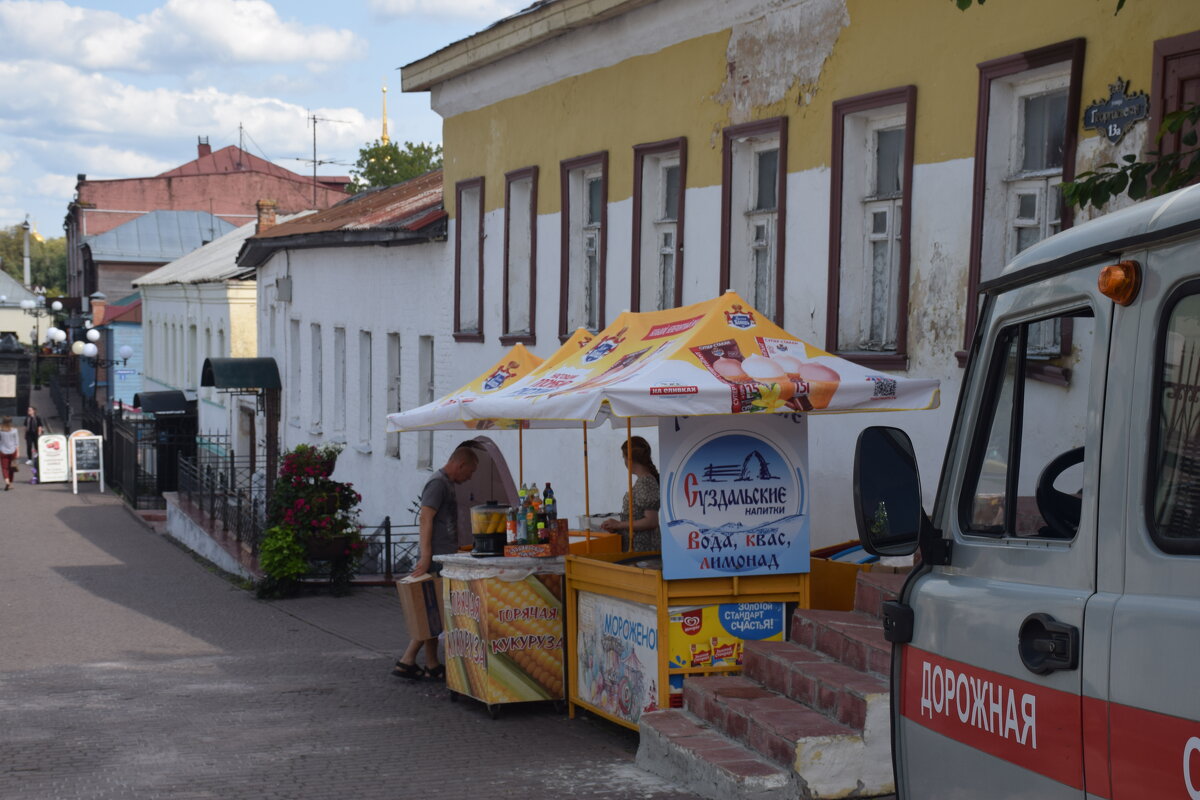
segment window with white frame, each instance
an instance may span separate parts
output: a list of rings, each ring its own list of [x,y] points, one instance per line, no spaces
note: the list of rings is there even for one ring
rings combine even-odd
[[[482,318],[483,230],[483,178],[475,178],[459,182],[456,186],[456,206],[457,210],[455,256],[455,295],[456,299],[454,324],[455,338],[461,341],[482,341]]]
[[[826,333],[828,348],[876,368],[905,369],[906,362],[908,253],[906,207],[909,197],[912,166],[909,138],[915,112],[916,87],[908,86],[835,101],[832,182],[834,207],[830,219],[830,294]]]
[[[393,413],[401,411],[401,342],[399,333],[387,333],[386,372],[387,380],[385,413]],[[395,458],[400,458],[400,433],[394,432],[387,434],[387,456]]]
[[[300,322],[297,318],[289,321],[288,355],[289,373],[287,382],[288,386],[288,415],[289,425],[300,426],[301,372],[301,355]]]
[[[418,390],[417,405],[422,405],[435,400],[434,389],[435,382],[434,371],[434,340],[432,336],[421,336],[419,340],[418,359]],[[433,431],[419,431],[418,436],[418,468],[433,469]]]
[[[605,325],[605,286],[607,199],[607,153],[562,162],[563,220],[562,299],[560,317],[560,336],[564,337],[580,326],[596,332]]]
[[[344,327],[336,326],[334,330],[333,345],[333,364],[334,368],[333,383],[334,396],[333,423],[332,427],[335,436],[339,437],[339,441],[344,441],[346,425],[346,383],[347,379],[346,360],[346,332]]]
[[[535,342],[536,230],[536,200],[537,166],[506,173],[505,261],[504,266],[505,286],[503,331],[502,342],[506,344]]]
[[[358,353],[359,357],[358,384],[359,407],[358,412],[358,445],[360,450],[370,452],[374,425],[372,396],[373,392],[372,347],[372,331],[360,330]]]
[[[310,430],[314,433],[321,433],[323,421],[323,356],[322,333],[321,325],[313,322],[310,327],[310,345],[311,379],[310,402],[311,413]]]
[[[682,282],[682,223],[686,140],[677,139],[661,143],[635,146],[635,186],[634,209],[635,220],[631,308],[642,311],[667,309],[681,305],[680,290]]]
[[[781,118],[727,128],[724,133],[723,203],[726,223],[723,227],[722,274],[722,290],[733,289],[754,307],[778,322],[782,322],[783,278],[782,216],[785,205],[785,143],[786,119]]]
[[[980,90],[978,109],[975,182],[973,188],[973,221],[967,296],[975,298],[979,284],[1000,275],[1006,264],[1019,253],[1070,224],[1069,211],[1062,205],[1060,183],[1074,179],[1076,145],[1085,40],[1075,39],[979,64]],[[1049,359],[1063,355],[1069,338],[1063,326],[1070,327],[1070,320],[1040,325],[1028,335],[1029,356]],[[978,304],[970,303],[967,310],[966,336],[969,343],[978,313]]]

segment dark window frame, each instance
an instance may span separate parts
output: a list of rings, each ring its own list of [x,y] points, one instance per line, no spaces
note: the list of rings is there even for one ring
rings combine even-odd
[[[1145,146],[1146,150],[1160,150],[1164,153],[1178,153],[1182,131],[1164,136],[1161,142],[1156,141],[1165,113],[1169,113],[1165,105],[1167,93],[1167,76],[1166,64],[1172,58],[1193,53],[1200,54],[1200,30],[1188,33],[1157,40],[1153,44],[1152,80],[1150,92],[1150,129]]]
[[[978,64],[979,84],[973,173],[971,227],[969,251],[967,305],[964,332],[964,347],[969,346],[978,321],[979,307],[979,287],[981,282],[983,238],[987,173],[987,153],[992,81],[1062,62],[1070,62],[1069,72],[1066,129],[1064,137],[1062,183],[1074,180],[1079,129],[1083,69],[1086,39],[1077,38]],[[1070,228],[1074,220],[1070,207],[1064,207],[1061,216],[1061,231]],[[1063,348],[1068,348],[1068,335],[1064,324]]]
[[[537,221],[539,168],[536,165],[510,171],[505,174],[505,215],[503,273],[503,306],[502,335],[498,338],[501,344],[509,346],[519,343],[532,346],[536,343],[537,257]],[[530,179],[529,235],[530,239],[529,271],[530,275],[529,306],[529,334],[510,333],[509,314],[509,252],[511,233],[511,187],[514,182]]]
[[[826,349],[857,364],[874,369],[903,370],[908,366],[907,332],[908,328],[909,279],[911,262],[911,230],[912,186],[915,146],[915,121],[917,90],[914,84],[834,101],[833,133],[831,161],[831,188],[828,291],[826,314]],[[905,129],[903,184],[901,193],[900,248],[898,269],[897,314],[897,350],[891,353],[876,353],[840,350],[838,340],[842,243],[842,211],[845,193],[844,178],[845,118],[870,110],[897,105],[904,105]]]
[[[776,266],[775,309],[766,311],[777,324],[783,325],[784,318],[787,190],[788,117],[775,117],[758,121],[728,126],[722,131],[721,234],[718,294],[729,290],[731,269],[732,213],[733,144],[736,140],[757,135],[777,135],[779,140],[779,155],[777,169],[776,248]]]
[[[560,217],[561,232],[560,253],[560,283],[559,336],[560,342],[565,342],[573,332],[568,329],[567,299],[570,292],[570,230],[571,212],[569,179],[572,172],[599,165],[601,173],[601,197],[598,272],[599,294],[597,311],[598,331],[606,326],[607,259],[608,247],[608,205],[609,185],[608,178],[609,156],[608,151],[600,151],[560,161],[560,196],[561,200]]]
[[[484,306],[483,296],[484,290],[484,178],[481,176],[459,181],[455,184],[455,215],[457,219],[454,255],[454,304],[453,337],[456,342],[481,342],[485,341],[483,312]],[[478,331],[462,331],[461,324],[462,255],[462,199],[464,192],[478,189],[479,199],[479,209],[476,235],[478,259],[477,269],[478,279],[477,302]]]
[[[634,148],[631,270],[631,290],[630,309],[635,312],[641,311],[641,267],[644,164],[646,157],[677,152],[679,159],[679,193],[675,240],[675,297],[677,305],[682,305],[684,258],[683,243],[686,217],[687,143],[686,136],[633,146]]]

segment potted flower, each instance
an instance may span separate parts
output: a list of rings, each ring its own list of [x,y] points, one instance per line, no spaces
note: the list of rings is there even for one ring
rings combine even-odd
[[[328,562],[331,588],[335,594],[348,594],[350,581],[360,561],[364,548],[357,519],[357,507],[362,498],[349,483],[335,481],[331,478],[340,448],[333,446],[314,446],[301,444],[283,457],[268,511],[268,526],[259,549],[259,564],[266,576],[259,586],[259,596],[287,596],[297,590],[301,578],[314,571],[313,562]]]

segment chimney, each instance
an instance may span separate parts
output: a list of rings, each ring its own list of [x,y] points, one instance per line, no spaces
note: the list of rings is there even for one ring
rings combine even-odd
[[[261,234],[276,224],[276,215],[277,203],[273,200],[263,199],[256,202],[257,214],[257,222],[256,233]]]
[[[211,146],[208,137],[198,137],[198,157],[202,157],[211,155]]]

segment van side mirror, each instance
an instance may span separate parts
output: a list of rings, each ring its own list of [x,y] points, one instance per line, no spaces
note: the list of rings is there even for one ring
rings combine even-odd
[[[853,479],[854,501],[860,541],[869,553],[879,556],[903,556],[912,554],[917,548],[923,515],[920,481],[915,454],[911,441],[905,432],[897,428],[876,426],[863,430],[859,436],[855,456]]]

